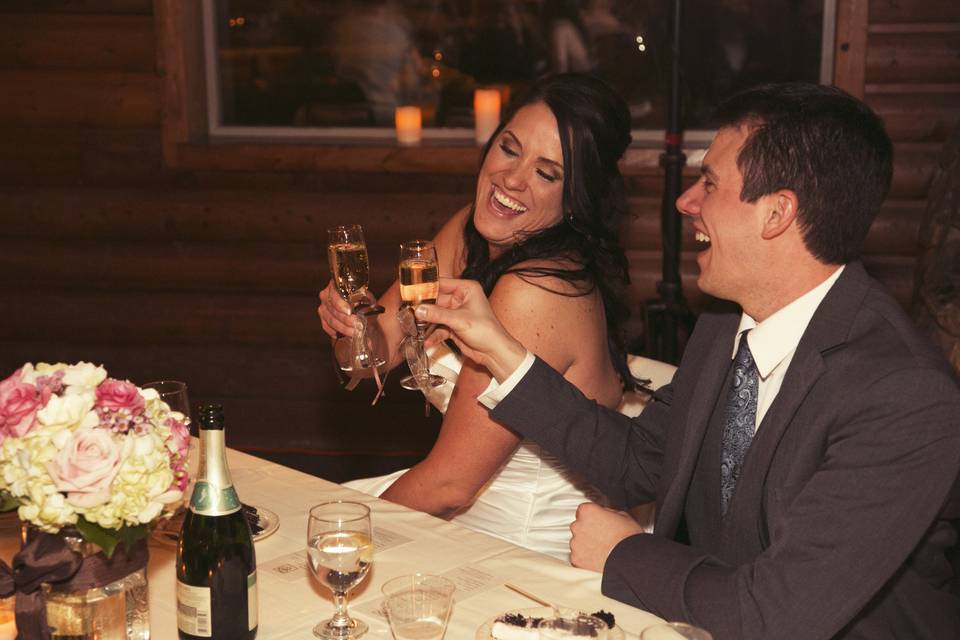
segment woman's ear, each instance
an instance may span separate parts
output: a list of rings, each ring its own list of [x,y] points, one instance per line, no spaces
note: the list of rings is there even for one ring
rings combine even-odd
[[[781,235],[794,224],[798,211],[798,199],[796,193],[789,189],[781,189],[767,196],[769,207],[764,219],[762,233],[763,239],[772,239]]]

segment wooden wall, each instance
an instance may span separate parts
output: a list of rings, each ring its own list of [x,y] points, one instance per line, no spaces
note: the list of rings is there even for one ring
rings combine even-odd
[[[170,27],[183,0],[13,0],[0,9],[0,305],[0,374],[28,360],[89,360],[104,363],[113,374],[140,382],[162,378],[186,379],[194,401],[220,401],[226,405],[232,445],[269,454],[336,480],[408,464],[430,447],[439,422],[424,418],[420,399],[395,385],[377,407],[370,407],[371,387],[345,392],[334,377],[329,346],[315,315],[316,293],[328,278],[323,247],[326,226],[355,220],[367,228],[377,291],[392,280],[399,240],[432,234],[448,215],[471,198],[477,159],[475,149],[308,146],[208,145],[180,109],[191,83],[169,51]],[[960,10],[953,0],[874,0],[868,3],[840,0],[849,26],[839,28],[838,62],[844,86],[858,90],[887,118],[898,148],[894,189],[869,238],[867,264],[905,304],[910,300],[918,227],[928,184],[942,141],[960,119]],[[656,150],[632,149],[622,165],[630,186],[632,217],[622,235],[633,268],[631,337],[640,339],[642,301],[652,297],[659,272],[659,173]],[[693,254],[683,255],[684,284],[694,308],[705,303],[695,287]],[[694,245],[685,231],[685,248]]]

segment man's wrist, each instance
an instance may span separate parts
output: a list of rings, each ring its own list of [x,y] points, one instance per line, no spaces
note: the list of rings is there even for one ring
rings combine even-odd
[[[501,383],[509,377],[523,362],[527,354],[527,349],[518,341],[511,336],[507,335],[503,345],[492,353],[491,362],[486,366],[497,381]]]

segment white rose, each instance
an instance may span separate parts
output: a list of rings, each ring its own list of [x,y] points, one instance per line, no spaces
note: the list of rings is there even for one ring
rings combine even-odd
[[[74,387],[78,390],[93,390],[102,382],[107,378],[107,372],[103,367],[86,362],[80,362],[66,368],[63,383],[69,387]],[[68,390],[70,394],[74,390]]]
[[[46,406],[37,413],[37,419],[44,426],[59,429],[91,428],[99,424],[99,417],[92,411],[94,404],[94,397],[92,393],[84,393],[62,396],[51,396]]]

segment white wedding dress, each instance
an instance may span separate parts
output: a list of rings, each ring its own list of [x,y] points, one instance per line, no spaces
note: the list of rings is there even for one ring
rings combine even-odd
[[[551,455],[529,440],[523,440],[513,454],[486,484],[472,505],[451,520],[458,524],[567,561],[569,557],[570,525],[574,520],[577,506],[586,501],[604,502],[604,497],[581,478],[566,469]],[[427,398],[442,412],[446,410],[461,364],[459,357],[443,345],[430,349],[431,371],[447,377],[447,382],[431,390]],[[378,497],[407,470],[403,469],[388,475],[345,482],[344,486]],[[629,415],[638,415],[646,400],[642,394],[627,392],[619,409]],[[655,387],[672,376],[673,367],[639,357],[643,361],[667,368],[656,373],[662,379],[653,381]],[[644,377],[651,378],[655,374],[642,366]],[[646,513],[644,517],[651,518],[653,513]]]

